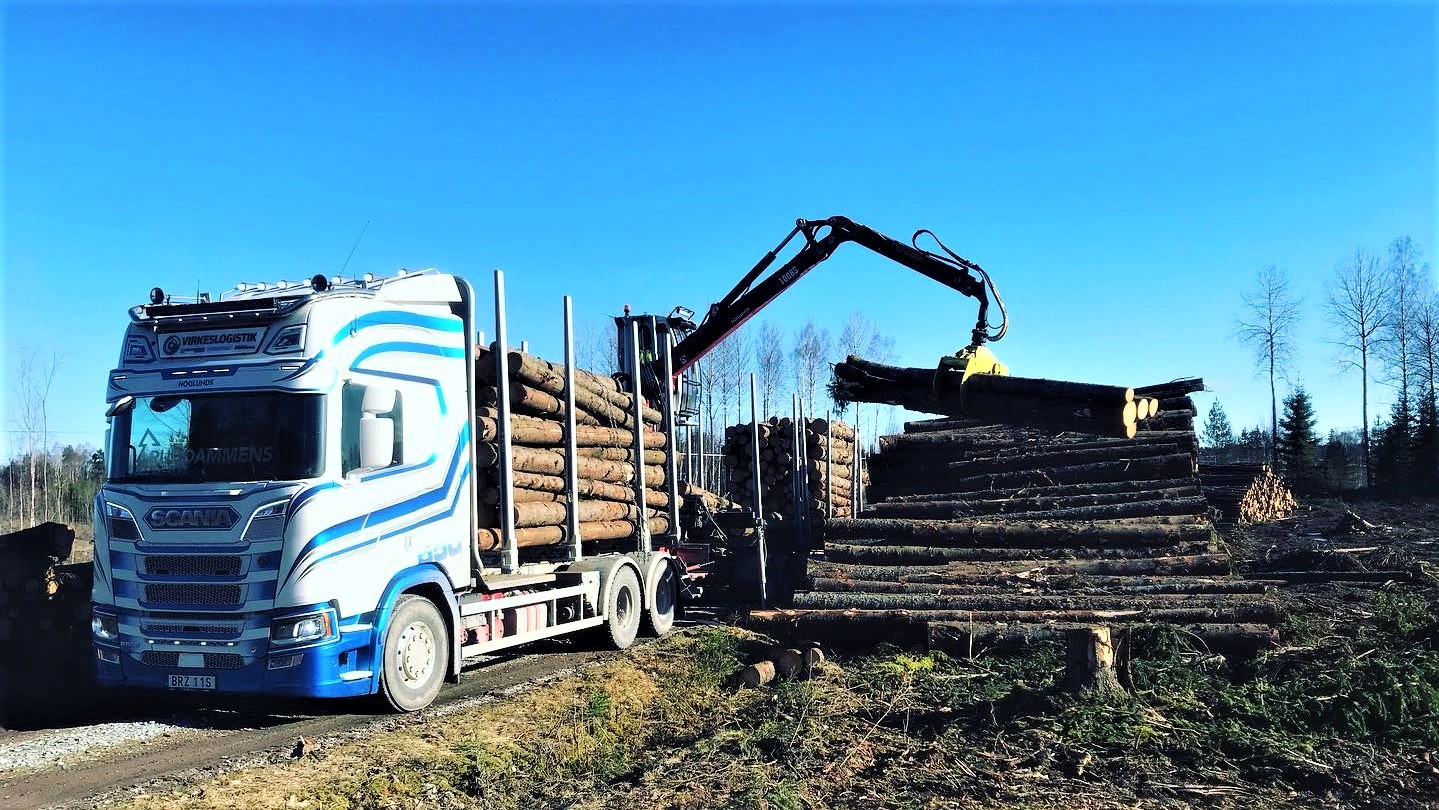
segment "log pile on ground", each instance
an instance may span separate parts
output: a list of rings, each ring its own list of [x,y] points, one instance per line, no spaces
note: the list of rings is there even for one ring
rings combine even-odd
[[[805,420],[800,430],[802,446],[796,447],[793,419],[773,417],[758,424],[759,443],[758,447],[761,490],[765,512],[792,519],[796,514],[796,472],[797,466],[807,486],[805,505],[812,517],[823,520],[831,514],[835,517],[852,517],[854,500],[855,430],[845,423],[817,418]],[[738,504],[754,508],[754,427],[750,422],[727,427],[722,448],[731,498]]]
[[[1171,382],[1135,388],[1136,396],[1150,398],[1158,403],[1157,412],[1139,424],[1139,430],[1195,432],[1196,407],[1189,394],[1204,390],[1204,381],[1198,378],[1182,378]]]
[[[1235,464],[1201,465],[1200,475],[1204,495],[1211,505],[1220,512],[1224,519],[1244,524],[1257,523],[1286,518],[1294,512],[1296,503],[1293,493],[1281,478],[1266,463],[1239,463]]]
[[[635,486],[638,470],[643,468],[647,529],[652,533],[668,532],[667,438],[657,429],[663,414],[641,402],[642,451],[636,456],[634,398],[609,377],[576,369],[575,383],[578,504],[571,504],[566,494],[565,435],[565,367],[512,349],[507,355],[511,414],[512,507],[518,544],[523,549],[537,549],[571,542],[566,526],[569,508],[578,507],[582,542],[612,544],[633,539],[641,520]],[[476,447],[479,478],[480,524],[475,546],[482,555],[502,548],[500,504],[500,429],[496,358],[491,350],[481,350],[476,360],[476,375],[479,382]]]
[[[0,721],[24,713],[24,697],[43,694],[58,684],[70,684],[79,676],[88,680],[91,672],[90,630],[92,573],[90,563],[63,565],[70,555],[75,535],[68,526],[49,522],[0,537],[0,682]]]
[[[794,595],[794,610],[763,613],[757,618],[811,636],[837,631],[851,637],[893,635],[900,625],[920,631],[936,623],[963,623],[965,644],[986,645],[1035,623],[1064,629],[1066,637],[1096,639],[1104,635],[1079,633],[1075,627],[1160,622],[1184,625],[1217,647],[1251,650],[1273,642],[1277,610],[1266,594],[1266,585],[1231,577],[1227,556],[1219,550],[1195,469],[1196,440],[1192,429],[1144,431],[1132,439],[1068,432],[1058,433],[951,418],[906,424],[905,434],[880,439],[880,452],[867,459],[874,476],[865,511],[857,518],[827,523],[825,560],[810,562],[811,590]]]
[[[939,371],[932,368],[904,368],[875,363],[852,355],[835,366],[830,391],[837,402],[868,402],[898,405],[911,410],[977,420],[987,423],[1030,427],[1056,431],[1081,431],[1099,436],[1133,438],[1140,424],[1163,413],[1163,401],[1127,387],[976,373],[965,380],[959,372]]]

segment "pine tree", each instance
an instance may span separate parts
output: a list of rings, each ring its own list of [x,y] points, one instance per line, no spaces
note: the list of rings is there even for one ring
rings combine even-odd
[[[1233,448],[1232,461],[1243,462],[1269,462],[1271,458],[1270,431],[1260,426],[1254,426],[1243,430]]]
[[[1217,398],[1211,406],[1203,431],[1203,436],[1206,447],[1211,450],[1211,455],[1217,463],[1223,463],[1229,454],[1230,450],[1235,443],[1235,439],[1231,423]]]
[[[1281,470],[1295,491],[1303,493],[1314,493],[1320,491],[1323,485],[1323,473],[1320,461],[1318,437],[1315,432],[1316,420],[1311,400],[1301,384],[1284,401],[1284,415],[1280,422],[1279,438],[1276,447],[1276,455]]]

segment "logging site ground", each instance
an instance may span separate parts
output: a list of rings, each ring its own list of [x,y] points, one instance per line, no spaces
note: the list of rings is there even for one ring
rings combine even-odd
[[[596,654],[555,642],[532,654],[473,666],[439,705],[416,715],[377,718],[366,706],[236,705],[225,707],[88,706],[116,724],[149,725],[145,736],[106,743],[107,726],[86,726],[85,711],[71,711],[66,722],[0,734],[0,807],[60,804],[129,808],[548,807],[811,808],[822,807],[1432,807],[1439,792],[1439,617],[1434,610],[1439,504],[1303,504],[1291,518],[1222,532],[1237,569],[1249,575],[1303,570],[1330,574],[1278,588],[1284,643],[1251,659],[1229,661],[1173,628],[1133,628],[1126,692],[1073,694],[1061,687],[1064,651],[1050,641],[953,657],[904,640],[857,649],[833,648],[809,678],[746,689],[739,676],[745,664],[765,657],[772,640],[711,615],[692,616],[681,632],[622,653]],[[1383,570],[1415,573],[1409,583],[1375,582],[1363,574]],[[56,708],[86,704],[83,695],[55,695]]]

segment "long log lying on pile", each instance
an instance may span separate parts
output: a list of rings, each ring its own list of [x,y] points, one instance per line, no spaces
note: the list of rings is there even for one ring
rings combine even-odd
[[[755,611],[749,615],[753,622],[781,625],[798,632],[831,633],[869,632],[892,633],[899,626],[924,626],[932,622],[1043,622],[1138,623],[1159,622],[1175,624],[1224,624],[1275,623],[1279,617],[1278,607],[1273,603],[1256,601],[1233,604],[1223,603],[1207,607],[1122,609],[1028,610],[921,610],[899,609],[862,610],[815,609]]]
[[[1078,430],[1103,436],[1134,437],[1137,428],[1139,411],[1133,388],[984,374],[973,375],[962,382],[959,373],[936,373],[934,369],[904,368],[874,363],[852,355],[835,366],[831,392],[839,402],[874,402],[897,405],[918,411],[978,419],[999,424],[1023,425],[1052,430]]]
[[[811,572],[817,575],[865,580],[914,581],[962,581],[967,577],[1000,577],[1005,582],[1017,577],[1041,581],[1046,578],[1158,576],[1229,574],[1230,559],[1221,553],[1185,556],[1162,556],[1137,559],[1066,559],[1046,560],[1024,559],[995,559],[977,563],[953,562],[926,568],[903,565],[850,564],[835,562],[811,563]]]
[[[1221,605],[1230,606],[1263,599],[1263,593],[1244,593],[1224,594],[1222,599],[1211,595],[1195,595],[1183,593],[1166,593],[1146,594],[1142,603],[1132,595],[1082,596],[1065,593],[1041,594],[974,594],[940,595],[929,593],[888,593],[854,592],[838,593],[813,591],[794,594],[793,605],[797,608],[822,609],[908,610],[1023,611],[1082,610],[1127,610],[1142,606],[1170,609],[1206,609]]]
[[[1147,481],[1124,480],[1083,484],[1067,484],[1028,486],[1007,490],[960,492],[941,492],[906,495],[894,495],[886,498],[885,503],[919,503],[941,501],[964,501],[968,502],[987,501],[1001,502],[1023,498],[1039,499],[1120,495],[1128,497],[1151,491],[1183,490],[1185,498],[1200,491],[1196,482],[1191,476]]]
[[[611,425],[626,428],[633,427],[631,395],[621,391],[612,379],[577,369],[575,375],[576,419],[582,423]],[[564,367],[521,352],[511,351],[508,357],[510,373],[515,380],[512,384],[512,405],[514,401],[514,389],[519,388],[528,392],[527,399],[542,405],[546,396],[562,403],[564,397]],[[476,364],[478,378],[484,382],[495,383],[495,367],[488,352],[483,352],[481,361]],[[662,422],[661,412],[642,404],[642,419],[651,425]],[[545,408],[544,414],[560,414],[559,408]]]
[[[971,656],[983,651],[1010,650],[1048,641],[1062,641],[1066,632],[1086,627],[1082,624],[1066,623],[1036,625],[996,624],[978,624],[971,622],[929,622],[928,627],[928,649],[961,656]],[[1207,649],[1229,653],[1251,653],[1278,645],[1278,631],[1273,627],[1262,624],[1208,624],[1179,625],[1178,630]]]
[[[1029,519],[1030,513],[1038,513],[1115,505],[1180,502],[1196,499],[1203,501],[1197,487],[1188,486],[1138,491],[1112,493],[1080,494],[1065,496],[1028,496],[1012,495],[1008,497],[983,499],[979,498],[948,499],[926,496],[922,499],[893,499],[870,506],[866,514],[875,517],[909,516],[924,517],[921,513],[910,512],[913,507],[939,510],[939,517],[976,517],[988,515],[1014,515]]]
[[[899,466],[894,478],[913,477],[938,473],[957,478],[1021,471],[1026,472],[1074,467],[1103,462],[1158,458],[1180,455],[1178,445],[1165,444],[1136,444],[1076,449],[1055,448],[953,461],[937,456],[929,460],[916,459],[907,454],[878,454],[872,460],[871,467],[876,470]]]
[[[1264,594],[1268,584],[1258,580],[1208,580],[1196,581],[1188,578],[1163,581],[1146,581],[1129,584],[1114,582],[1098,582],[1083,584],[1075,580],[1066,581],[1051,593],[1067,596],[1149,595]],[[969,578],[956,582],[903,581],[838,579],[817,577],[811,580],[813,590],[834,593],[908,594],[942,596],[970,596],[978,594],[1011,595],[1046,591],[1030,585],[1030,590],[1018,591],[1012,576],[1003,584],[986,585]]]
[[[875,499],[886,498],[892,494],[963,493],[991,490],[1012,490],[1035,486],[1106,483],[1130,479],[1169,479],[1193,475],[1193,459],[1186,453],[1154,457],[1114,460],[1065,467],[990,474],[951,479],[943,475],[911,476],[875,484]]]
[[[826,537],[853,543],[878,544],[891,541],[918,541],[947,546],[967,544],[975,546],[1050,546],[1060,544],[1087,546],[1094,544],[1129,546],[1205,541],[1212,539],[1214,531],[1207,525],[1126,524],[1118,521],[1088,522],[1036,521],[979,522],[975,521],[930,521],[877,518],[853,518],[830,521],[826,527]]]
[[[939,565],[954,562],[1007,562],[1022,558],[1034,561],[1059,560],[1149,560],[1157,556],[1176,556],[1209,555],[1212,550],[1209,541],[1173,544],[1159,544],[1145,547],[1114,545],[1097,547],[1079,546],[1060,548],[1041,546],[1021,549],[1010,547],[963,547],[876,545],[861,545],[829,541],[826,545],[826,557],[834,562],[900,566]]]
[[[1202,496],[1178,497],[1170,495],[1089,505],[1067,504],[1044,508],[981,511],[974,509],[975,504],[965,502],[883,503],[873,505],[866,514],[873,517],[946,520],[974,516],[978,514],[1017,514],[1026,520],[1101,520],[1137,517],[1157,517],[1185,514],[1202,515],[1208,507],[1208,503]],[[987,507],[1004,507],[1006,502],[979,502]]]

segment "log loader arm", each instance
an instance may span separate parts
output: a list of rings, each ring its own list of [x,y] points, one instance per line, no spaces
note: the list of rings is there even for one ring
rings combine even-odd
[[[853,242],[979,301],[977,318],[968,346],[952,356],[942,357],[938,367],[964,373],[1008,373],[1006,369],[983,344],[1002,338],[1007,330],[1007,313],[992,280],[982,268],[948,249],[931,231],[917,230],[909,245],[842,216],[819,220],[798,219],[795,228],[757,263],[724,298],[712,305],[701,323],[674,346],[672,373],[676,378],[837,249],[844,242]],[[778,269],[761,279],[774,263],[778,255],[798,234],[804,241],[798,252]],[[1001,312],[1001,323],[993,332],[987,316],[991,295]],[[917,247],[920,236],[928,234],[942,250],[941,254]]]

